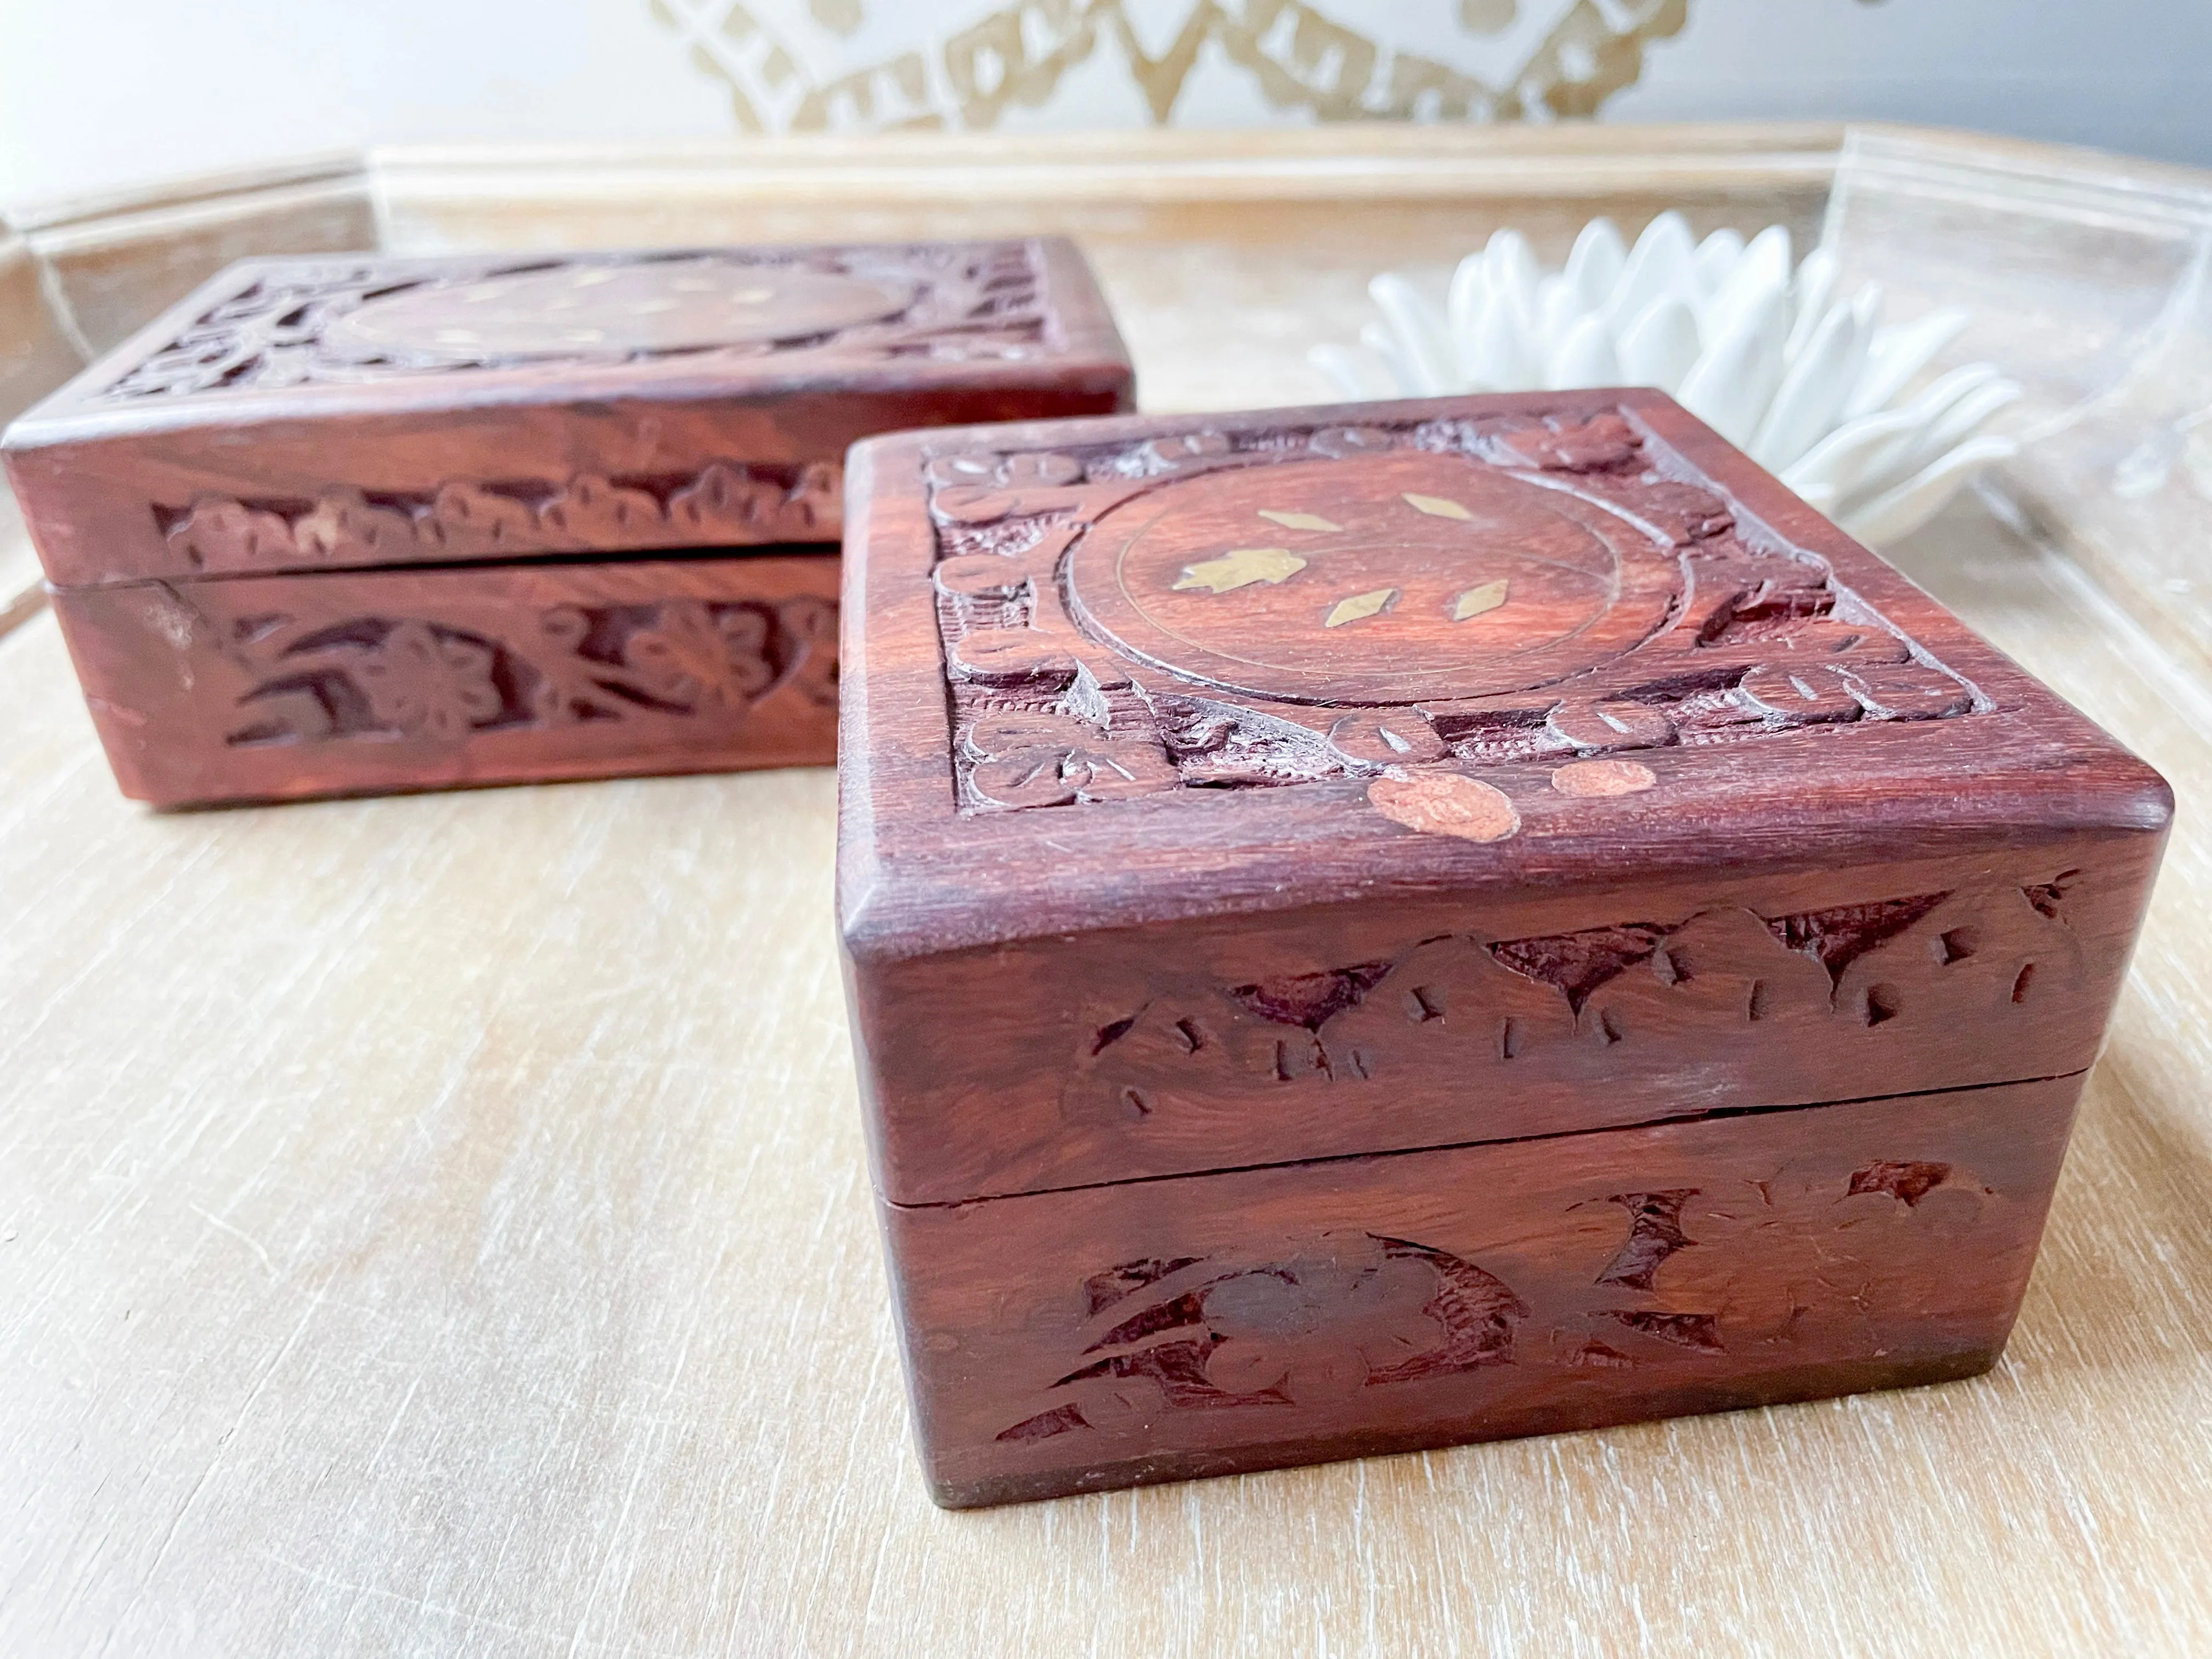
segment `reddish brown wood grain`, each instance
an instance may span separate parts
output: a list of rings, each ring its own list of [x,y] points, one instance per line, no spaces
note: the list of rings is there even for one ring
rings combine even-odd
[[[918,1437],[932,1495],[947,1505],[984,1504],[1946,1380],[1984,1370],[2001,1352],[2029,1273],[2081,1083],[2078,1078],[1682,1124],[1040,1194],[954,1206],[883,1207],[896,1304],[907,1340]]]
[[[1127,358],[1079,254],[1054,240],[395,259],[370,254],[245,262],[221,274],[8,430],[7,464],[124,791],[163,805],[511,781],[830,762],[835,562],[649,563],[625,574],[607,561],[679,550],[834,544],[841,527],[843,453],[854,440],[892,428],[1122,410],[1133,395]]]
[[[1076,421],[896,436],[856,450],[848,544],[840,899],[869,1128],[932,1475],[945,1501],[969,1502],[1956,1376],[1990,1362],[2015,1310],[2081,1072],[2094,1060],[2153,879],[2172,805],[2164,781],[1659,393],[1594,392],[1162,420]],[[1068,1300],[1100,1274],[1158,1278],[1170,1330],[1208,1315],[1206,1285],[1334,1286],[1366,1318],[1364,1289],[1512,1255],[1492,1299],[1599,1346],[1381,1387],[1319,1323],[1289,1344],[1316,1395],[1224,1402],[1278,1386],[1248,1348],[1141,1359]],[[1836,1280],[1774,1316],[1767,1269],[1700,1238],[1683,1261],[1741,1263],[1706,1304],[1594,1303],[1569,1282],[1623,1289],[1612,1267],[1580,1261],[1599,1232],[1677,1224],[1668,1194],[1771,1186],[1801,1146],[1821,1173],[1772,1212],[1724,1210],[1738,1246],[1859,1260],[1830,1236],[1848,1206],[1943,1168],[1989,1170],[1987,1231],[1892,1231],[1863,1267],[1895,1279],[1872,1302]],[[1714,1161],[1643,1173],[1637,1151],[1680,1146]],[[1398,1343],[1440,1319],[1386,1298]],[[1731,1296],[1768,1310],[1724,1337]],[[1377,1170],[1390,1201],[1345,1200]]]
[[[2091,1060],[2142,908],[2170,806],[2163,781],[1659,394],[1603,392],[918,434],[862,447],[852,531],[842,897],[884,1194],[902,1202],[2066,1073]],[[1286,579],[1190,590],[1247,542],[1306,549]],[[1490,805],[1441,829],[1392,792],[1416,786]],[[1556,600],[1595,567],[1620,600],[1560,621]],[[1532,617],[1516,598],[1545,525],[1553,570]],[[1334,605],[1381,585],[1401,596],[1371,616],[1330,627]],[[1455,622],[1452,597],[1503,579],[1504,602]]]
[[[163,806],[610,775],[827,764],[834,759],[837,559],[822,551],[781,554],[129,584],[55,592],[54,606],[124,793]]]
[[[1705,877],[1513,896],[1476,891],[1151,924],[902,959],[862,974],[858,1027],[870,1055],[881,1190],[900,1202],[926,1202],[1357,1152],[1463,1142],[2069,1073],[2092,1063],[2133,941],[2155,844],[2113,832],[1987,853],[1762,877],[1723,869]]]
[[[9,428],[9,471],[52,582],[70,586],[138,578],[494,559],[539,551],[622,551],[837,538],[837,470],[854,440],[902,427],[1113,411],[1131,403],[1128,361],[1087,270],[1071,244],[1032,242],[403,259],[367,255],[242,262],[204,286]],[[886,296],[878,307],[823,310],[813,283],[864,289],[863,274]],[[694,316],[705,299],[727,315]]]

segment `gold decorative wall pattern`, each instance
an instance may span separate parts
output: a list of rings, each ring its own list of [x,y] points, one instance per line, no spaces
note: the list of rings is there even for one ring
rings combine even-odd
[[[1691,0],[1419,0],[1384,8],[1339,0],[647,0],[651,14],[687,46],[696,68],[726,86],[737,125],[749,133],[918,127],[981,130],[1018,119],[1040,125],[1235,124],[1261,120],[1430,119],[1537,120],[1589,115],[1641,75],[1646,45],[1683,28]]]

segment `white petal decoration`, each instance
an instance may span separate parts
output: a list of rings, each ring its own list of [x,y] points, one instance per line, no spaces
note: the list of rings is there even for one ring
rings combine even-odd
[[[1474,389],[1503,391],[1533,386],[1538,379],[1534,342],[1528,319],[1510,294],[1492,289],[1479,314],[1468,357],[1472,370],[1468,378]]]
[[[1555,275],[1544,278],[1539,288],[1537,333],[1540,347],[1548,360],[1585,313],[1577,295],[1563,276]]]
[[[1686,221],[1678,213],[1669,212],[1656,216],[1631,251],[1624,271],[1607,303],[1617,325],[1638,315],[1649,306],[1677,293],[1696,297],[1695,245]]]
[[[1433,306],[1404,276],[1384,272],[1371,280],[1369,292],[1392,331],[1402,342],[1425,395],[1442,395],[1457,388],[1443,371],[1449,358],[1449,342],[1443,319]]]
[[[1830,429],[1862,372],[1872,331],[1870,323],[1858,309],[1833,308],[1790,367],[1747,449],[1762,465],[1778,470],[1798,459]]]
[[[1676,392],[1698,357],[1700,343],[1694,312],[1686,301],[1677,296],[1653,305],[1634,321],[1622,337],[1619,349],[1623,384],[1655,386],[1671,393]]]
[[[1722,285],[1699,308],[1700,333],[1710,346],[1730,331],[1740,318],[1778,289],[1786,296],[1790,276],[1789,232],[1778,226],[1770,228],[1753,238]]]
[[[1901,409],[1911,420],[1887,444],[1867,453],[1860,475],[1846,491],[1847,498],[1863,501],[1910,477],[1936,456],[1929,438],[1958,404],[2001,380],[1993,365],[1966,365],[1936,380]]]
[[[1934,313],[1913,323],[1881,331],[1874,343],[1866,374],[1847,406],[1846,412],[1855,416],[1886,407],[1966,325],[1970,318],[1963,310],[1948,309]]]
[[[1838,499],[1855,486],[1882,451],[1893,451],[1924,425],[1925,416],[1908,408],[1858,418],[1836,428],[1802,459],[1779,473],[1783,482],[1796,492],[1818,505]]]
[[[1682,404],[1733,443],[1741,446],[1749,441],[1780,380],[1788,328],[1787,290],[1770,288],[1737,313],[1719,337],[1708,345],[1676,394]]]
[[[1996,379],[1978,386],[1955,399],[1942,416],[1927,426],[1900,459],[1900,465],[1917,470],[1967,441],[2000,411],[2018,401],[2024,394],[2021,386],[2007,380]]]
[[[1892,542],[1921,526],[1952,495],[1965,479],[1990,462],[2010,457],[2018,447],[2010,438],[1986,434],[1961,446],[1919,473],[1862,507],[1847,507],[1838,520],[1846,531],[1862,541]]]
[[[1312,347],[1309,355],[1311,362],[1328,376],[1346,399],[1352,401],[1382,400],[1399,395],[1386,365],[1371,351],[1356,351],[1342,346],[1323,343]]]
[[[1601,217],[1587,223],[1577,236],[1563,273],[1577,292],[1585,310],[1603,306],[1619,283],[1627,261],[1627,248],[1616,225],[1608,218]]]
[[[1535,312],[1535,291],[1542,273],[1526,238],[1517,231],[1504,228],[1493,234],[1483,254],[1488,282],[1492,290],[1511,296],[1524,313],[1533,317]]]
[[[1695,263],[1701,297],[1716,292],[1743,254],[1746,245],[1742,234],[1725,227],[1711,234],[1695,249]]]
[[[1837,273],[1836,259],[1826,249],[1815,248],[1800,264],[1792,283],[1792,301],[1795,319],[1788,349],[1793,358],[1808,343],[1812,332],[1827,315]]]
[[[1630,246],[1607,219],[1585,224],[1562,271],[1546,272],[1521,233],[1502,229],[1454,271],[1442,307],[1408,279],[1386,272],[1370,289],[1382,319],[1361,330],[1362,349],[1316,345],[1310,359],[1350,399],[1627,383],[1667,389],[1865,540],[1896,538],[1923,521],[1978,467],[2013,450],[2008,440],[1986,435],[1989,424],[2022,394],[1986,363],[1955,369],[1923,386],[1929,367],[1970,320],[1954,309],[1884,328],[1881,292],[1872,285],[1839,300],[1835,258],[1817,248],[1793,268],[1788,230],[1772,226],[1748,240],[1724,229],[1698,242],[1680,213],[1656,216]]]
[[[1454,361],[1462,386],[1472,384],[1475,372],[1472,354],[1477,321],[1489,294],[1486,257],[1479,252],[1464,258],[1455,271],[1447,293],[1446,321],[1454,345]]]
[[[1426,376],[1417,370],[1404,342],[1389,328],[1378,322],[1364,325],[1360,335],[1361,344],[1381,359],[1399,389],[1397,396],[1426,395],[1424,389],[1427,383]]]
[[[1549,389],[1566,389],[1621,385],[1624,377],[1610,329],[1601,316],[1593,315],[1583,318],[1571,328],[1555,350],[1547,372],[1546,385]]]

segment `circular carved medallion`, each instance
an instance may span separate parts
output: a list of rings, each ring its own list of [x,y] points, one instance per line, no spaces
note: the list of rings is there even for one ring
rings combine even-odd
[[[702,258],[612,264],[563,265],[449,285],[424,285],[372,301],[331,323],[325,341],[343,351],[424,357],[451,362],[670,351],[804,338],[891,317],[912,302],[913,291],[901,284],[800,268],[750,266]]]
[[[1674,552],[1614,514],[1579,496],[1462,457],[1408,450],[1346,459],[1252,465],[1172,482],[1107,512],[1070,556],[1068,590],[1082,624],[1127,656],[1225,689],[1291,702],[1389,703],[1483,696],[1540,687],[1595,668],[1647,639],[1666,619],[1680,583]]]

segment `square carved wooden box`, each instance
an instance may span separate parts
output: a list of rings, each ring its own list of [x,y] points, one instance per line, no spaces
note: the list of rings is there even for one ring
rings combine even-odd
[[[873,1164],[923,1462],[938,1500],[962,1505],[1954,1378],[1992,1364],[2020,1305],[2070,1125],[2148,896],[2172,806],[2160,779],[1660,393],[1599,391],[1163,421],[1096,420],[899,435],[855,450],[848,538],[840,900]]]
[[[1044,240],[406,259],[367,255],[247,261],[220,275],[9,429],[6,457],[108,756],[125,794],[167,805],[611,775],[829,763],[834,756],[838,537],[845,448],[858,438],[900,428],[1112,411],[1131,406],[1131,369],[1097,288],[1071,244]]]

